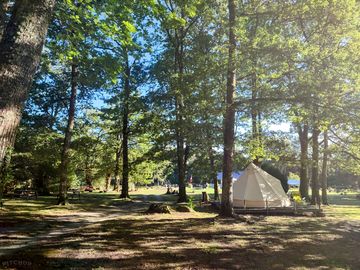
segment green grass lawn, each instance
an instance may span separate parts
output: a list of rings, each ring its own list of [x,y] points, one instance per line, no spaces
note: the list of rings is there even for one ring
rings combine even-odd
[[[360,241],[360,201],[356,199],[354,194],[329,194],[330,206],[325,206],[326,217],[317,218],[309,217],[258,217],[254,224],[243,223],[232,219],[217,218],[217,213],[208,206],[200,206],[198,201],[201,197],[202,189],[186,190],[196,205],[197,212],[147,215],[143,214],[151,202],[160,202],[172,205],[176,203],[177,195],[165,195],[167,188],[143,188],[131,193],[132,200],[123,200],[115,193],[83,193],[80,200],[73,199],[68,206],[56,206],[56,197],[41,197],[37,200],[7,200],[0,214],[0,269],[168,269],[360,269],[359,245]],[[213,193],[212,189],[207,188],[208,195]]]

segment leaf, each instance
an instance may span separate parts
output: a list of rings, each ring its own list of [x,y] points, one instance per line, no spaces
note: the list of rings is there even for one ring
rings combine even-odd
[[[135,33],[137,30],[135,26],[131,23],[128,21],[123,21],[123,25],[126,27],[127,31],[129,31],[131,33]]]

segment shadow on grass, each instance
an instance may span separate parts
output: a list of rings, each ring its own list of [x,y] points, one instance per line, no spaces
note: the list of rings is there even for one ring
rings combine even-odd
[[[62,232],[57,236],[37,239],[34,245],[15,248],[8,255],[0,257],[2,263],[14,260],[27,260],[32,264],[25,267],[31,269],[87,269],[91,268],[138,269],[168,269],[175,267],[193,269],[289,269],[297,267],[311,268],[322,267],[340,267],[357,270],[360,265],[360,260],[357,248],[360,240],[359,232],[348,228],[346,223],[330,223],[324,220],[314,219],[300,219],[287,225],[283,223],[280,229],[276,223],[260,222],[253,227],[242,225],[237,226],[232,222],[210,218],[165,219],[153,220],[149,218],[123,220],[122,219],[106,220],[97,223],[75,222],[59,222],[55,220],[47,220],[50,225],[37,233],[50,235],[55,227]],[[68,228],[78,228],[72,231]]]
[[[240,224],[231,219],[196,218],[190,214],[181,216],[161,215],[143,215],[142,213],[150,203],[159,201],[173,203],[177,196],[169,195],[132,195],[132,201],[118,199],[118,194],[83,194],[81,201],[73,201],[74,213],[57,216],[43,216],[17,223],[22,219],[11,216],[15,223],[0,225],[0,268],[33,269],[90,269],[94,268],[129,269],[287,269],[315,268],[330,269],[334,268],[353,269],[360,269],[360,256],[358,250],[360,239],[360,224],[343,221],[332,221],[325,218],[279,217],[266,218],[252,225]],[[27,211],[37,211],[41,208],[56,209],[51,203],[53,198],[41,198],[35,202],[28,202]],[[16,202],[13,211],[21,209]]]

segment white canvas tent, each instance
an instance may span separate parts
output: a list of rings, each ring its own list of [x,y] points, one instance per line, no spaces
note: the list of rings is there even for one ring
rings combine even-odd
[[[250,163],[241,176],[234,182],[233,187],[233,201],[234,207],[285,207],[290,206],[290,201],[282,188],[280,180],[272,176],[257,166],[252,163]]]

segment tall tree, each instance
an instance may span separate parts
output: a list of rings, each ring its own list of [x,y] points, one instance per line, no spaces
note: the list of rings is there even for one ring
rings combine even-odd
[[[66,67],[70,66],[71,72],[70,78],[71,82],[71,86],[69,98],[69,104],[67,118],[67,125],[65,129],[64,140],[60,166],[59,167],[60,178],[59,191],[59,204],[66,204],[67,199],[68,177],[70,158],[70,150],[72,137],[75,121],[77,96],[80,91],[83,97],[91,96],[91,90],[98,89],[107,82],[111,80],[113,68],[109,66],[114,63],[109,55],[107,51],[99,50],[97,48],[102,45],[105,38],[105,34],[103,30],[103,24],[99,19],[101,12],[95,2],[88,5],[86,0],[80,0],[75,2],[67,1],[59,2],[56,12],[56,16],[50,28],[52,36],[48,43],[49,47],[56,51],[59,58],[58,62]]]
[[[189,137],[189,131],[188,127],[191,126],[191,117],[188,118],[187,111],[191,105],[191,89],[188,84],[188,68],[192,64],[188,62],[189,36],[190,31],[194,28],[198,21],[201,14],[204,10],[205,0],[188,1],[171,0],[169,1],[159,1],[158,11],[158,16],[163,30],[166,35],[166,41],[167,49],[163,54],[167,56],[167,60],[173,69],[167,72],[170,77],[167,81],[170,95],[174,98],[171,99],[172,115],[174,118],[172,122],[172,130],[174,134],[174,140],[176,144],[176,159],[179,190],[179,202],[187,201],[186,188],[186,175],[190,151],[190,147],[191,141]]]
[[[328,158],[329,152],[328,154],[329,149],[328,130],[325,130],[323,134],[323,151],[322,168],[320,177],[321,189],[321,196],[322,204],[326,205],[328,204],[327,195],[327,187],[328,167]]]
[[[229,37],[228,60],[227,88],[226,95],[226,110],[224,120],[224,148],[223,171],[223,182],[222,191],[221,210],[221,214],[225,216],[233,216],[232,186],[233,153],[234,151],[234,131],[235,117],[234,98],[236,87],[236,65],[235,61],[236,53],[236,39],[235,35],[236,15],[236,6],[234,0],[228,0],[229,19],[228,24]]]
[[[130,90],[131,70],[127,53],[129,52],[125,51],[126,56],[125,57],[125,65],[124,88],[124,97],[123,112],[122,135],[123,140],[122,141],[123,166],[122,175],[122,188],[120,196],[122,198],[129,198],[129,157],[128,150],[129,122],[129,112],[130,94]]]
[[[68,174],[68,168],[70,160],[69,154],[71,141],[74,127],[75,119],[75,110],[77,93],[78,75],[77,65],[72,63],[71,68],[71,93],[68,112],[67,126],[65,132],[65,136],[61,155],[60,174],[60,182],[59,191],[58,204],[63,204],[63,205],[67,203]]]
[[[6,26],[3,36],[0,43],[0,141],[0,167],[6,166],[5,162],[5,158],[9,150],[13,145],[17,128],[21,119],[22,109],[25,101],[40,59],[41,52],[44,42],[49,22],[54,8],[55,0],[24,0],[20,1],[16,1],[12,11],[10,19]]]
[[[311,174],[311,186],[312,190],[311,203],[315,205],[316,204],[320,205],[321,204],[319,192],[319,136],[321,132],[319,128],[319,123],[315,116],[314,118],[315,118],[313,123],[312,132],[312,153]]]
[[[309,128],[307,123],[304,123],[302,126],[299,122],[299,124],[297,124],[298,133],[300,144],[300,192],[301,198],[305,198],[306,201],[309,201],[309,189],[308,168],[308,148],[309,140],[308,136]]]

